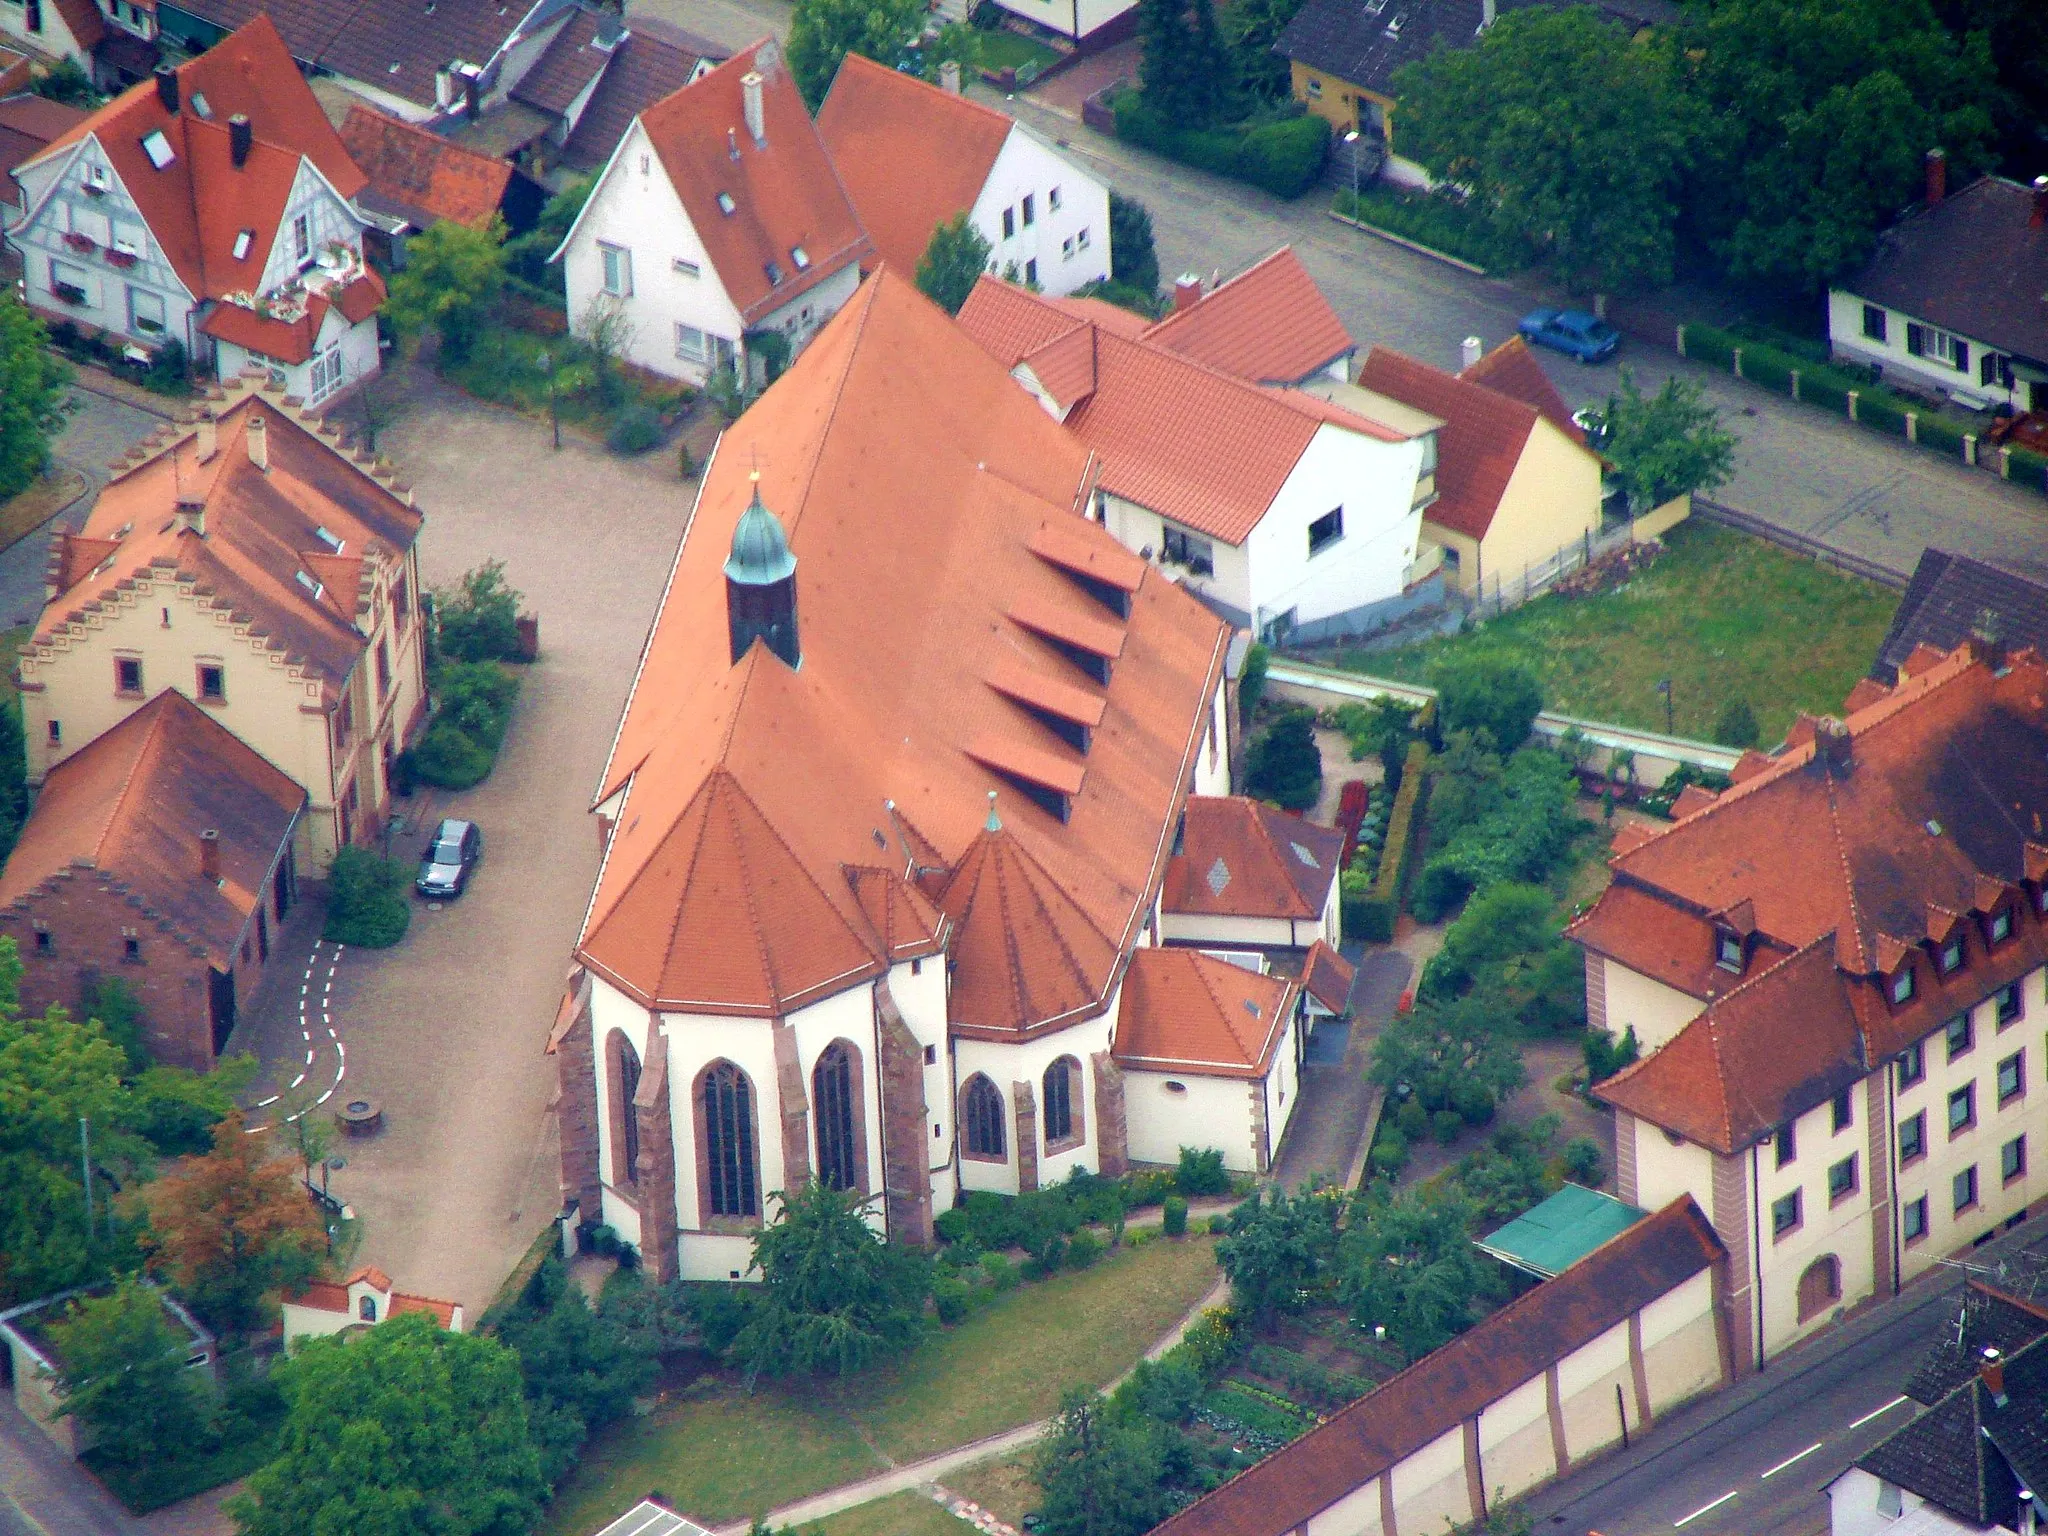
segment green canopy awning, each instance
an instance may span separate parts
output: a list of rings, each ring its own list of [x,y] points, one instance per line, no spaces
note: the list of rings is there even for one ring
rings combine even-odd
[[[1550,1279],[1647,1216],[1647,1212],[1600,1192],[1567,1182],[1557,1193],[1494,1232],[1474,1241],[1476,1247],[1508,1264],[1543,1279]]]

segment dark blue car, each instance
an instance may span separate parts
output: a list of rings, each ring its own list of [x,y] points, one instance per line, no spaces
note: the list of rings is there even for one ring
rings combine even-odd
[[[1585,311],[1543,308],[1532,311],[1519,322],[1518,331],[1530,343],[1549,347],[1571,356],[1584,365],[1601,362],[1615,354],[1620,342],[1620,335],[1603,320]]]

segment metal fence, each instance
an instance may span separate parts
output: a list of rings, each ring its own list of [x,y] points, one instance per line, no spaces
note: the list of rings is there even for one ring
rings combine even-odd
[[[1731,527],[1804,555],[1853,575],[1900,591],[1908,585],[1910,575],[1873,561],[1842,551],[1795,531],[1783,528],[1751,514],[1695,496],[1694,512],[1709,521]]]

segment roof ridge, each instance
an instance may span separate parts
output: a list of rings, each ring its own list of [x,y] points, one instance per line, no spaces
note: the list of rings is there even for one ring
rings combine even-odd
[[[1367,360],[1383,352],[1400,364],[1442,378],[1458,388],[1479,391],[1514,408],[1517,412],[1526,413],[1528,420],[1527,426],[1532,429],[1535,420],[1541,417],[1541,412],[1525,401],[1478,381],[1465,378],[1460,374],[1437,368],[1393,347],[1376,343],[1370,350]]]
[[[1856,882],[1848,840],[1841,825],[1839,789],[1831,772],[1827,777],[1826,805],[1828,814],[1828,827],[1837,852],[1850,917],[1853,952],[1859,974],[1870,957],[1863,938],[1863,915],[1857,895]]]
[[[715,796],[727,802],[723,808],[736,857],[745,873],[742,883],[742,896],[746,917],[769,988],[771,1006],[779,1004],[783,996],[781,980],[767,941],[754,891],[755,881],[735,805],[730,802],[735,793],[767,824],[771,833],[801,869],[801,864],[731,771],[721,759],[707,777]],[[676,908],[679,923],[683,903],[679,901]],[[693,861],[690,878],[694,882],[696,867]],[[671,931],[671,953],[676,935]]]
[[[119,791],[110,802],[106,818],[92,844],[95,866],[117,822],[123,820],[127,803],[135,788],[145,762],[154,763],[158,754],[170,706],[158,703],[175,690],[167,688],[126,717],[122,725],[155,709],[140,729],[141,734]]]
[[[792,542],[816,481],[816,467],[833,433],[833,426],[846,395],[851,373],[860,354],[866,331],[882,286],[870,280],[861,285],[866,290],[864,300],[860,294],[846,308],[859,305],[852,327],[853,332],[831,393],[830,404],[818,428],[812,435],[812,447],[809,463],[802,477],[803,492],[786,521],[787,538]],[[878,266],[874,275],[879,276],[882,268]]]

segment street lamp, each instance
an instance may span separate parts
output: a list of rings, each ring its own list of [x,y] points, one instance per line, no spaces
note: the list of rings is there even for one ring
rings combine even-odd
[[[1358,200],[1360,195],[1358,150],[1357,145],[1361,136],[1359,130],[1355,128],[1345,134],[1342,141],[1347,147],[1350,160],[1353,186],[1353,218],[1358,216]]]
[[[544,349],[536,357],[536,364],[548,382],[548,400],[552,434],[553,449],[558,451],[561,446],[556,380],[550,353]]]

